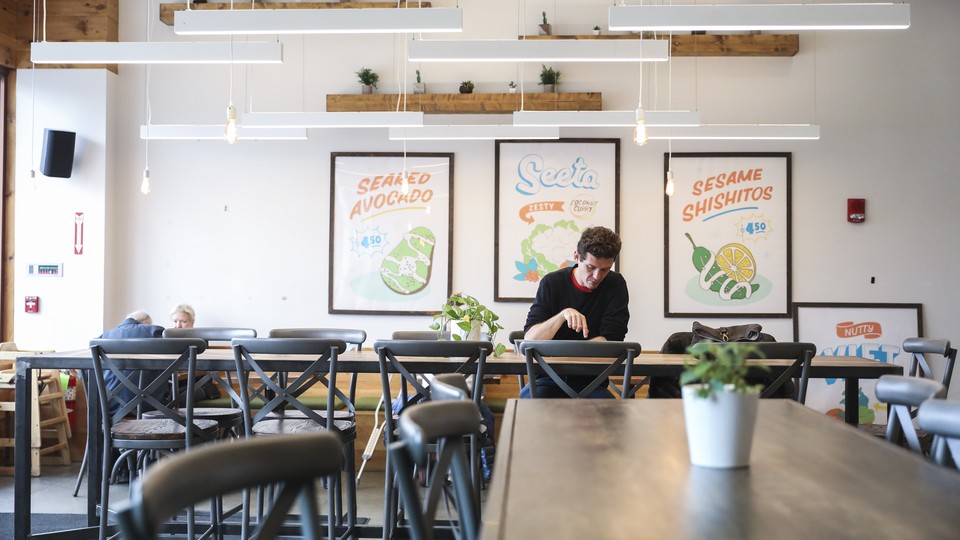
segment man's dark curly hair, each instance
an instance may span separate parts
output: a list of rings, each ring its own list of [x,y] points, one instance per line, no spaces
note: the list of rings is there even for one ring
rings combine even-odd
[[[615,259],[619,254],[622,243],[620,238],[616,233],[605,227],[598,226],[588,228],[583,231],[577,245],[577,251],[582,261],[589,253],[598,259],[611,258]]]

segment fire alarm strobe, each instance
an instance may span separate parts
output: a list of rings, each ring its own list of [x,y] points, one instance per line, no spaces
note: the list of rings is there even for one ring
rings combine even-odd
[[[35,296],[25,296],[25,312],[30,313],[39,313],[39,297]]]

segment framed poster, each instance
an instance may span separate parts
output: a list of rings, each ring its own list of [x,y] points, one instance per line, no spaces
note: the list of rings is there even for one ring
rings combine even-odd
[[[532,302],[541,278],[548,273],[574,264],[573,257],[581,233],[586,227],[602,225],[618,232],[619,224],[619,139],[563,139],[554,141],[524,141],[504,140],[496,142],[494,301],[507,302]]]
[[[451,262],[453,194],[453,153],[331,153],[330,239],[328,312],[344,314],[431,314],[437,312],[451,293]]]
[[[921,304],[879,303],[794,303],[793,308],[794,337],[797,341],[815,343],[821,356],[856,356],[901,365],[908,372],[912,354],[901,354],[903,341],[908,337],[922,337]],[[845,399],[843,381],[838,379],[810,379],[806,402],[807,406],[843,420]],[[886,405],[877,401],[874,392],[875,380],[861,380],[857,398],[859,405],[859,420],[861,424],[886,424]]]
[[[664,313],[665,317],[789,317],[791,297],[791,153],[673,153],[664,155],[664,182],[668,171],[672,169],[675,188],[674,195],[664,197],[665,274]]]

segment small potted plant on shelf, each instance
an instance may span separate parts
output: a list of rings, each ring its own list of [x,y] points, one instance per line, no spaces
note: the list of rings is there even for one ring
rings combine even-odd
[[[379,79],[379,75],[370,68],[362,67],[356,74],[361,85],[361,90],[363,94],[372,94],[375,87],[376,89]]]
[[[598,36],[601,34],[601,28],[599,25],[595,25],[593,28],[593,35]]]
[[[761,385],[748,385],[746,378],[749,368],[746,362],[748,358],[762,358],[761,354],[754,344],[731,342],[721,343],[701,342],[689,347],[688,351],[694,359],[685,363],[685,369],[680,378],[685,424],[691,463],[695,465],[713,468],[732,468],[748,466]]]
[[[438,332],[438,339],[442,339],[444,330],[450,330],[451,340],[479,340],[481,331],[485,328],[487,333],[487,340],[494,342],[497,331],[504,328],[499,322],[499,316],[483,305],[474,297],[459,292],[449,297],[441,307],[441,312],[434,316],[434,322],[428,327]],[[500,356],[506,349],[505,344],[496,344],[494,351],[495,356]]]
[[[460,94],[469,94],[473,92],[474,87],[474,83],[469,80],[461,82],[459,89]]]
[[[416,71],[416,82],[413,87],[414,94],[425,94],[425,84],[421,80],[421,74],[419,68]]]
[[[556,91],[556,86],[559,84],[560,72],[555,70],[551,67],[549,68],[542,64],[542,70],[540,74],[540,85],[543,85],[545,93],[552,93]]]
[[[539,35],[547,36],[551,36],[551,25],[548,23],[546,11],[542,11],[542,24],[539,24]]]
[[[517,86],[515,82],[511,80],[508,84],[508,89],[509,93],[516,93]]]

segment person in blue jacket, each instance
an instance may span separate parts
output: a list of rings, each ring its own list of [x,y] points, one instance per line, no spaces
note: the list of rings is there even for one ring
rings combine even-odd
[[[158,338],[161,338],[164,330],[163,326],[153,325],[150,315],[143,311],[138,310],[131,313],[117,326],[104,332],[99,338],[104,339]],[[128,389],[122,389],[110,404],[110,415],[115,414],[123,404],[130,400],[134,395]],[[112,371],[106,370],[104,374],[104,379],[108,390],[114,390],[120,383]],[[169,398],[169,389],[164,388],[164,394],[156,397],[162,401]]]

